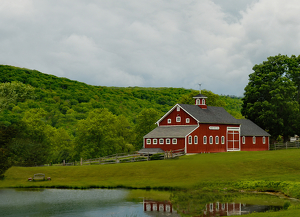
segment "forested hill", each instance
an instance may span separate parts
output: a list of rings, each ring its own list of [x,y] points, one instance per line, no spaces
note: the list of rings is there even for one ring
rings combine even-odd
[[[28,160],[22,159],[18,150],[30,147],[35,151],[45,149],[37,149],[36,145],[41,145],[50,149],[45,156],[40,162],[50,161],[73,160],[80,157],[89,158],[120,152],[139,149],[142,145],[142,137],[154,127],[157,120],[177,103],[191,103],[185,101],[198,91],[181,88],[157,88],[92,86],[81,82],[42,73],[38,71],[4,65],[0,65],[0,132],[11,152],[16,163],[28,165]],[[240,98],[216,95],[209,91],[204,90],[203,94],[209,96],[208,105],[217,106],[222,106],[233,115],[238,118],[242,117],[240,111],[242,102]],[[31,144],[26,146],[23,144]]]

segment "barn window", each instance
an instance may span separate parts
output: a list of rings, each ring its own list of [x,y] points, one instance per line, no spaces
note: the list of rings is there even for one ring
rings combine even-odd
[[[205,105],[205,99],[202,99],[202,105]]]
[[[188,144],[192,144],[192,137],[191,134],[188,138]]]
[[[215,141],[216,144],[219,144],[219,136],[216,136]]]
[[[170,144],[170,139],[166,139],[166,144]]]
[[[225,137],[223,135],[221,138],[221,143],[224,144],[225,144]]]
[[[153,144],[156,145],[157,143],[157,139],[153,139]]]
[[[190,123],[190,119],[188,118],[186,118],[186,123]]]
[[[210,136],[209,139],[209,143],[212,144],[213,144],[213,136]]]
[[[256,138],[257,137],[253,136],[253,144],[256,144]]]
[[[222,210],[226,209],[225,208],[225,203],[222,203]]]
[[[198,136],[194,136],[194,144],[198,144]]]
[[[180,107],[178,105],[177,107],[177,111],[180,111]]]
[[[164,139],[159,139],[159,144],[162,144],[160,145],[164,144]]]
[[[179,116],[176,117],[176,122],[181,122],[181,117]]]
[[[203,138],[203,144],[207,144],[207,137],[205,135]]]
[[[151,144],[151,139],[147,139],[147,144]]]
[[[171,123],[171,119],[168,119],[167,122],[169,125]]]
[[[213,212],[213,203],[210,203],[210,212]]]
[[[196,105],[200,105],[200,99],[196,99]]]
[[[177,140],[178,139],[174,138],[173,137],[172,144],[177,144]]]
[[[242,139],[242,144],[245,144],[245,136],[243,136]]]
[[[265,144],[265,136],[263,136],[262,141],[263,139],[263,144]]]
[[[219,202],[216,202],[216,211],[220,210],[219,209]]]

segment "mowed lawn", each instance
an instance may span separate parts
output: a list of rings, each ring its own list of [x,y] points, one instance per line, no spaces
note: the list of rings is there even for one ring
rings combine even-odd
[[[26,167],[11,167],[5,174],[4,180],[0,181],[0,187],[27,187],[31,186],[48,187],[117,187],[150,188],[165,187],[192,188],[204,182],[220,183],[250,180],[285,181],[293,181],[298,182],[300,179],[300,150],[296,149],[289,150],[250,152],[231,152],[211,154],[203,154],[184,156],[177,159],[130,163],[123,163],[107,165],[75,166]],[[43,173],[47,176],[51,177],[52,181],[32,182],[27,181],[29,177],[33,177],[34,173]]]

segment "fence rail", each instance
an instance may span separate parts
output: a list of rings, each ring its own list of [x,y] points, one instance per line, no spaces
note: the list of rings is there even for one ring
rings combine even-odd
[[[123,163],[136,162],[147,161],[151,160],[151,154],[140,154],[136,152],[132,153],[120,153],[103,157],[93,159],[89,159],[85,160],[81,159],[80,161],[70,162],[66,163],[64,160],[62,164],[51,164],[51,166],[74,166],[95,165],[99,165],[110,164]],[[167,151],[161,154],[161,159],[167,159],[176,158],[185,155],[185,153],[184,149],[177,149],[179,150],[175,150]],[[40,165],[43,166],[50,166],[50,164],[46,164],[48,165]]]
[[[295,148],[299,149],[300,147],[299,141],[295,141],[295,142],[277,143],[271,144],[269,148],[269,150],[274,150],[289,149],[297,149]]]

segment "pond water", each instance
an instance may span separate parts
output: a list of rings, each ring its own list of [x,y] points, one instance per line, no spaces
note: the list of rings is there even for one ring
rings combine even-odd
[[[73,216],[71,217],[82,216],[90,217],[97,216],[106,216],[110,217],[119,216],[126,216],[130,217],[141,216],[181,216],[182,213],[190,213],[192,215],[211,216],[240,215],[254,212],[265,211],[271,209],[276,210],[280,209],[286,200],[274,196],[267,200],[265,194],[261,200],[256,196],[246,197],[249,199],[233,196],[228,197],[223,195],[219,201],[214,197],[208,195],[204,196],[194,193],[191,197],[188,192],[173,193],[171,197],[173,204],[169,201],[170,196],[170,192],[162,192],[135,190],[117,189],[112,190],[104,189],[75,190],[57,189],[0,189],[0,216],[39,216],[64,217]],[[264,201],[255,204],[253,201]],[[210,203],[204,202],[211,199]],[[186,200],[186,196],[191,199]],[[231,200],[235,197],[236,201]]]

